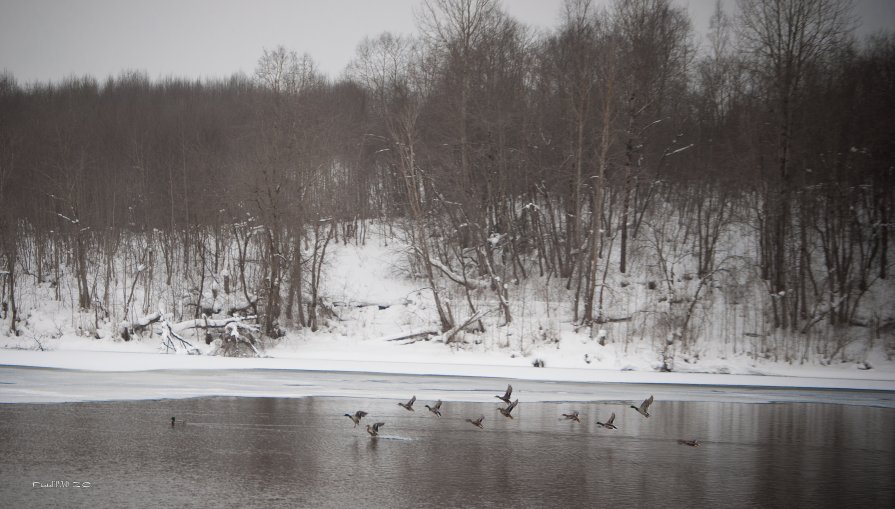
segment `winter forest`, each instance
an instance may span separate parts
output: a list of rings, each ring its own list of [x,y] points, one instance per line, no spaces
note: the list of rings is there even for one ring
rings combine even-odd
[[[528,356],[536,349],[558,347],[565,337],[649,353],[657,370],[674,371],[703,357],[738,357],[790,364],[860,363],[867,370],[872,351],[891,361],[895,353],[895,286],[891,248],[895,248],[895,33],[856,38],[853,5],[843,0],[749,0],[714,12],[707,31],[695,29],[685,9],[668,0],[619,0],[606,7],[584,0],[565,1],[556,27],[538,32],[509,17],[497,0],[424,0],[418,5],[416,34],[360,34],[355,57],[340,76],[325,76],[300,48],[266,48],[252,73],[223,80],[152,79],[138,70],[111,77],[78,77],[55,83],[20,84],[11,73],[0,74],[0,335],[43,349],[30,313],[50,304],[67,311],[57,333],[117,342],[160,340],[171,349],[227,355],[257,355],[289,338],[326,334],[360,307],[412,306],[417,325],[396,332],[412,341],[442,342],[447,347]],[[327,280],[340,270],[334,252],[352,246],[378,245],[398,254],[392,277],[409,281],[418,291],[395,302],[348,302],[327,292]]]

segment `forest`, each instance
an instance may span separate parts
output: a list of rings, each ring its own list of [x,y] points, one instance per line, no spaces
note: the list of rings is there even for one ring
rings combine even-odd
[[[895,356],[895,288],[891,275],[895,195],[895,36],[891,31],[857,40],[852,4],[841,0],[759,0],[739,2],[731,13],[717,5],[707,32],[696,31],[685,9],[668,0],[618,0],[603,8],[587,0],[566,0],[557,27],[537,32],[510,17],[496,0],[422,0],[414,36],[385,33],[362,38],[351,63],[337,78],[321,74],[311,56],[283,46],[263,50],[252,75],[236,74],[226,80],[151,79],[138,70],[107,78],[73,77],[61,82],[20,84],[9,72],[0,76],[0,279],[4,335],[20,334],[26,308],[49,298],[71,307],[83,334],[129,340],[154,322],[191,320],[210,331],[248,316],[244,330],[272,342],[289,333],[313,333],[327,326],[335,304],[321,293],[333,245],[368,243],[375,232],[407,247],[407,276],[419,280],[431,302],[431,324],[446,342],[463,342],[508,328],[530,313],[550,313],[546,302],[559,302],[558,320],[600,341],[647,342],[665,369],[716,344],[730,352],[788,362],[846,360],[848,347],[884,345]],[[556,333],[545,326],[532,341],[549,342]]]

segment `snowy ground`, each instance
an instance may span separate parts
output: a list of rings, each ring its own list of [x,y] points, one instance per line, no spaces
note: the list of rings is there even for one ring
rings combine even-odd
[[[673,373],[657,373],[658,358],[650,342],[624,344],[611,338],[604,347],[586,334],[574,332],[570,323],[557,323],[557,309],[538,305],[532,295],[531,312],[517,316],[512,328],[493,327],[483,336],[468,335],[464,344],[445,344],[437,340],[393,340],[400,336],[433,328],[430,294],[420,282],[406,278],[399,246],[372,240],[365,247],[334,245],[324,293],[336,312],[328,327],[314,334],[292,334],[266,346],[263,358],[229,358],[206,355],[172,355],[159,353],[159,339],[155,335],[127,342],[115,338],[114,332],[106,331],[102,340],[75,335],[76,319],[69,309],[57,303],[45,303],[27,313],[26,334],[18,337],[0,336],[0,365],[54,368],[100,372],[146,372],[156,370],[227,370],[228,375],[209,378],[223,381],[196,388],[174,386],[157,377],[147,376],[147,391],[131,394],[114,386],[120,377],[110,377],[105,385],[98,376],[88,390],[67,397],[65,390],[27,389],[15,386],[22,370],[5,371],[7,384],[0,384],[0,402],[32,402],[227,395],[284,395],[280,385],[262,385],[248,390],[233,383],[247,375],[234,376],[235,370],[305,370],[319,372],[354,372],[411,375],[444,375],[558,382],[608,382],[662,384],[859,389],[895,391],[895,363],[889,361],[881,348],[866,353],[867,365],[851,363],[817,364],[790,364],[742,355],[704,355],[692,363],[677,361]],[[540,327],[551,327],[557,334],[551,341],[535,341]],[[212,350],[196,334],[186,337],[207,354]],[[296,395],[336,395],[323,386],[319,390],[298,391]],[[534,358],[545,362],[545,368],[532,367]]]
[[[388,359],[388,352],[381,351],[364,359],[362,353],[354,350],[352,358],[323,358],[319,349],[316,358],[279,357],[271,358],[228,358],[208,356],[170,355],[150,352],[104,351],[82,349],[46,351],[3,350],[0,371],[0,403],[176,398],[219,395],[295,397],[312,396],[340,396],[406,399],[412,392],[421,398],[470,401],[491,401],[493,393],[482,394],[477,387],[488,386],[496,392],[506,383],[525,383],[529,388],[525,397],[527,401],[637,399],[646,392],[674,392],[674,400],[724,396],[741,401],[743,392],[767,387],[772,391],[758,395],[756,401],[776,401],[773,388],[856,389],[886,392],[869,396],[871,404],[895,406],[895,383],[890,379],[848,377],[848,370],[834,371],[839,377],[830,377],[829,368],[815,376],[806,369],[797,376],[773,376],[609,370],[585,368],[533,368],[522,360],[518,363],[487,364],[491,359],[473,356],[418,356],[423,361]],[[855,394],[841,395],[836,391],[823,391],[809,400],[852,402]],[[413,376],[413,383],[402,385],[393,382],[409,375]],[[786,397],[802,401],[798,390]],[[453,380],[445,390],[445,379]],[[28,369],[36,366],[55,369]]]
[[[731,385],[744,378],[733,375],[721,380],[718,375],[642,377],[634,373],[602,373],[605,377],[618,383],[596,383],[474,376],[407,375],[360,372],[277,369],[188,369],[136,371],[96,371],[0,366],[0,403],[46,403],[119,400],[170,399],[213,396],[270,397],[290,398],[314,396],[406,400],[413,394],[422,402],[438,400],[499,403],[495,395],[502,394],[508,382],[514,386],[513,397],[527,403],[539,402],[592,401],[638,403],[650,394],[663,401],[721,401],[743,403],[804,402],[876,406],[895,408],[895,392],[889,382],[840,380],[835,384],[870,390],[842,390],[820,389],[826,382],[821,379],[789,379],[770,377],[761,379],[770,386]],[[554,376],[569,378],[570,373],[553,370],[539,373],[546,377]],[[511,369],[496,369],[498,376],[526,373]],[[799,387],[793,384],[811,384],[814,388]]]

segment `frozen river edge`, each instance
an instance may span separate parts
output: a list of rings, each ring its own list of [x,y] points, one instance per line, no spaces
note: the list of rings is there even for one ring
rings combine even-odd
[[[522,402],[552,402],[575,401],[603,402],[638,401],[653,393],[657,400],[730,402],[747,403],[806,402],[895,407],[895,384],[892,380],[682,373],[479,365],[308,359],[241,359],[110,352],[40,352],[21,350],[3,350],[0,360],[0,403],[46,403],[187,398],[218,396],[295,398],[302,397],[340,397],[402,400],[414,395],[421,400],[498,402],[494,397],[511,382]]]

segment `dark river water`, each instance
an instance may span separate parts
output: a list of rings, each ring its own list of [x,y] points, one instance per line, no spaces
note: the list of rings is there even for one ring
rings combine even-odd
[[[439,419],[417,401],[415,413],[403,410],[392,399],[310,398],[295,399],[214,397],[193,399],[116,402],[0,405],[0,507],[410,507],[895,507],[895,408],[816,403],[654,402],[647,420],[620,402],[580,403],[520,403],[512,420],[499,415],[496,404],[445,402]],[[618,430],[604,430],[594,423],[616,411]],[[365,409],[370,415],[356,428],[343,414]],[[364,423],[386,422],[377,440],[366,435]],[[578,409],[582,423],[560,420],[560,414]],[[464,421],[484,414],[484,430]],[[701,447],[682,446],[677,439],[698,439]],[[171,415],[187,424],[170,426]]]

